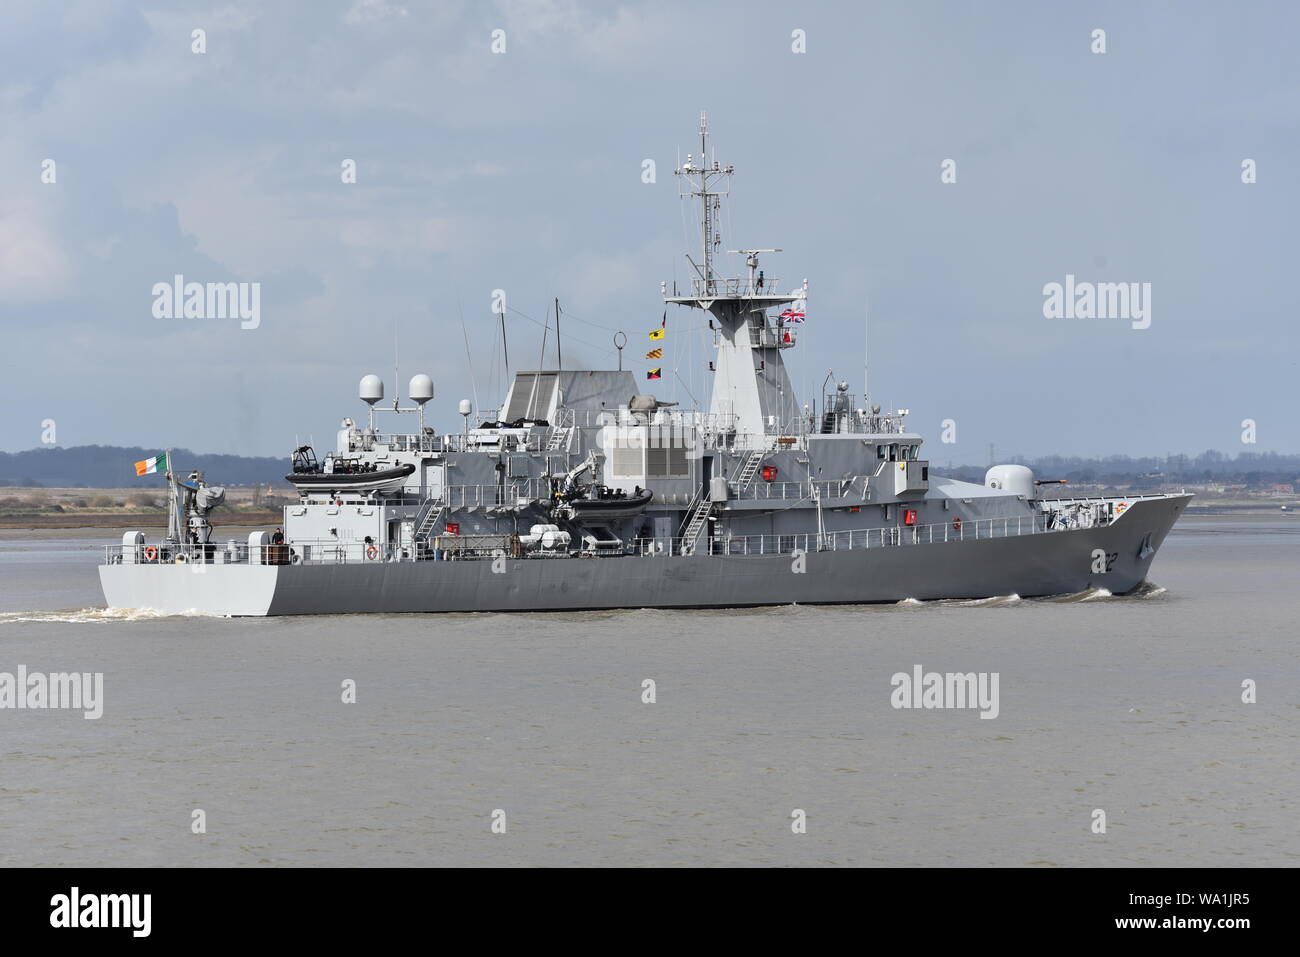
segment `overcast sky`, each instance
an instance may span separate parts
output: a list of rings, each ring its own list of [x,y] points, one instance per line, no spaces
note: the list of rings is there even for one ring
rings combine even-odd
[[[737,167],[723,232],[724,248],[781,247],[764,265],[787,288],[809,278],[808,322],[786,360],[805,401],[831,370],[861,392],[865,315],[870,314],[871,397],[909,410],[935,462],[982,463],[994,442],[999,455],[1299,451],[1296,254],[1300,138],[1299,14],[1294,3],[5,2],[0,14],[0,319],[4,449],[38,447],[53,419],[58,445],[113,444],[286,455],[300,439],[328,447],[342,415],[358,416],[357,379],[371,371],[392,391],[395,337],[402,388],[412,373],[429,372],[441,429],[457,429],[456,400],[477,394],[481,407],[504,394],[493,289],[505,289],[511,367],[537,367],[542,325],[553,296],[561,299],[565,366],[611,369],[613,331],[627,330],[626,364],[648,388],[664,398],[708,404],[710,354],[698,313],[670,309],[666,359],[643,361],[647,331],[660,321],[659,281],[686,278],[688,251],[698,257],[692,214],[677,196],[677,159],[693,149],[700,110],[708,110],[718,158]],[[261,283],[260,323],[154,317],[153,286],[181,273],[188,281]],[[1151,283],[1148,329],[1120,319],[1045,319],[1043,286],[1076,281]],[[1256,421],[1258,444],[1242,444],[1242,420]],[[940,443],[941,422],[955,420],[956,444]],[[342,162],[356,161],[356,183],[342,183]],[[955,161],[956,183],[940,181],[943,161]],[[206,53],[193,53],[193,30],[206,31]],[[1254,160],[1257,183],[1243,183],[1243,160]],[[655,160],[656,183],[643,183],[643,161]],[[505,53],[493,53],[493,30],[504,30]],[[645,369],[662,364],[659,383],[644,383]]]

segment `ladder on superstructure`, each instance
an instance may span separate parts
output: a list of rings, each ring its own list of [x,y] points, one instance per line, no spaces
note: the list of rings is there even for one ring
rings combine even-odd
[[[694,555],[698,539],[712,509],[713,503],[711,499],[702,492],[693,507],[682,535],[681,550],[682,555]]]
[[[567,427],[552,427],[545,450],[546,451],[559,451],[562,447],[566,446],[571,430]]]
[[[742,495],[747,488],[757,472],[762,461],[765,452],[764,448],[751,451],[736,479],[737,495]]]
[[[417,525],[414,537],[417,547],[428,547],[430,534],[434,528],[438,525],[447,509],[446,504],[436,505],[435,500],[430,499],[423,510],[423,516]]]
[[[700,534],[712,511],[714,502],[703,490],[694,504],[682,535],[681,554],[686,555],[694,555]],[[765,453],[764,448],[751,451],[736,479],[737,495],[743,494],[757,472]]]

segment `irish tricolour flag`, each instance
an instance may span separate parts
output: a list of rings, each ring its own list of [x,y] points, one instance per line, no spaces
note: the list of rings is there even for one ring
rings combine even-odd
[[[135,463],[136,476],[166,472],[168,468],[167,454],[165,453],[155,457],[146,459]]]

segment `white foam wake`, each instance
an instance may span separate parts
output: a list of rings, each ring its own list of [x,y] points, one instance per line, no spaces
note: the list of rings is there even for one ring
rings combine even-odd
[[[1145,599],[1156,598],[1167,594],[1167,589],[1154,583],[1145,580],[1141,585],[1127,596],[1138,599]]]
[[[1054,603],[1080,603],[1093,600],[1110,598],[1114,597],[1108,589],[1102,588],[1088,588],[1079,592],[1046,597],[1042,601]]]
[[[1005,596],[992,596],[988,598],[956,601],[952,604],[964,607],[996,607],[1016,604],[1023,601],[1018,594],[1013,593]]]
[[[0,624],[32,622],[63,623],[100,623],[122,621],[135,621],[159,619],[173,616],[165,612],[149,608],[87,608],[74,611],[32,611],[0,613]],[[178,617],[226,617],[192,609],[179,613]]]

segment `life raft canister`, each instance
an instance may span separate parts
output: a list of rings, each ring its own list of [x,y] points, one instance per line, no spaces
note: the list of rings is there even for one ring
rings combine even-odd
[[[366,547],[365,553],[368,560],[374,560],[378,554],[378,548],[372,544]]]
[[[145,547],[143,555],[144,554],[146,561],[152,562],[156,560],[158,555],[157,547],[150,545]]]

